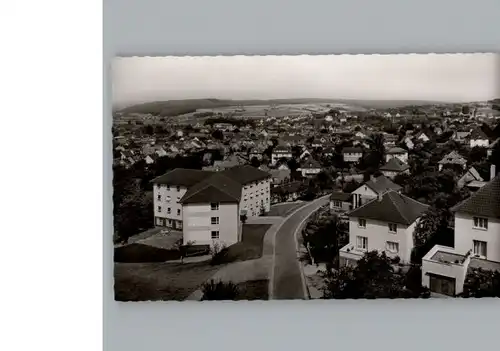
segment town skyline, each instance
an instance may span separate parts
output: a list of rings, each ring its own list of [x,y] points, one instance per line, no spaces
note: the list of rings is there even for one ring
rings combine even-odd
[[[251,56],[178,57],[116,58],[112,66],[113,74],[112,92],[115,108],[156,101],[199,99],[265,100],[276,99],[400,100],[457,103],[491,100],[498,97],[498,54],[413,54],[409,55],[389,55]]]

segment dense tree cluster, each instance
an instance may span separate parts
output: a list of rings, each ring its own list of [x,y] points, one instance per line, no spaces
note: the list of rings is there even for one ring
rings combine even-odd
[[[498,271],[484,270],[480,268],[475,268],[468,271],[464,284],[463,293],[459,296],[466,297],[474,297],[478,298],[483,297],[500,297],[500,272]]]
[[[329,214],[318,214],[309,221],[302,232],[304,243],[309,249],[311,256],[315,263],[325,262],[324,263],[332,264],[336,261],[338,254],[340,248],[347,244],[349,240],[348,235],[348,226],[346,222],[342,222],[337,215],[333,215],[328,213]]]
[[[430,296],[429,290],[421,286],[421,272],[418,266],[411,267],[406,274],[395,270],[392,260],[383,253],[379,254],[377,251],[371,251],[358,261],[356,266],[344,266],[337,270],[331,269],[323,273],[324,284],[323,291],[323,298],[328,299],[333,298],[340,299],[361,298],[365,299],[384,298],[426,298]]]

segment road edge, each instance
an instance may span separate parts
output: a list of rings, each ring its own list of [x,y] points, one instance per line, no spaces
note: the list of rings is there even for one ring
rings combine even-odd
[[[299,224],[296,229],[294,234],[295,246],[296,244],[297,264],[298,264],[301,277],[304,299],[309,301],[310,297],[310,293],[306,281],[305,277],[304,268],[300,260],[300,249],[298,239],[298,234],[303,228],[304,224],[309,218],[326,204],[320,206],[314,210],[309,213]],[[315,200],[321,200],[325,198],[325,197],[330,195],[326,195]]]

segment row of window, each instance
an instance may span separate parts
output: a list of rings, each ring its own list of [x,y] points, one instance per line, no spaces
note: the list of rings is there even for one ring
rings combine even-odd
[[[168,191],[172,190],[171,189],[170,185],[166,185],[166,190]],[[181,188],[180,186],[176,186],[176,191],[179,192],[180,192]],[[161,185],[157,185],[157,186],[158,191],[161,187]]]
[[[473,220],[473,227],[476,229],[480,229],[487,230],[488,228],[488,219],[486,218],[478,217],[474,217]],[[397,224],[393,223],[388,223],[388,228],[390,233],[397,233]],[[361,228],[366,228],[366,220],[359,217],[358,222],[358,227]],[[334,201],[334,206],[338,207],[342,206],[341,205],[340,201]]]
[[[482,258],[487,258],[487,242],[477,240],[473,240],[473,254],[478,256]],[[361,236],[357,236],[356,241],[356,246],[358,250],[364,251],[368,250],[368,238]],[[399,243],[395,242],[387,241],[386,244],[386,250],[392,253],[399,253]]]
[[[161,214],[162,208],[161,206],[160,206],[157,207],[157,212],[160,212]],[[169,208],[171,207],[167,208],[167,214],[171,214],[171,208]],[[180,215],[181,214],[181,210],[179,209],[177,209],[177,215]]]
[[[391,233],[397,233],[397,224],[393,223],[388,223],[388,231]],[[361,228],[366,228],[366,220],[361,218],[359,218],[358,221],[358,227]]]
[[[357,236],[356,246],[358,250],[360,250],[364,251],[368,250],[368,238],[366,237],[361,236]],[[399,251],[399,243],[390,241],[386,241],[386,250],[389,252],[394,253],[398,253]]]

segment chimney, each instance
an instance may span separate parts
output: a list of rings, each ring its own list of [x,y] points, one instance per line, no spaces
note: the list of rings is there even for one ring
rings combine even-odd
[[[372,174],[370,176],[371,181],[375,182],[376,181],[376,177]]]
[[[381,202],[383,197],[384,193],[380,192],[377,194],[377,201],[380,202]]]
[[[490,167],[490,181],[494,179],[496,175],[496,168],[495,164],[492,164]]]

